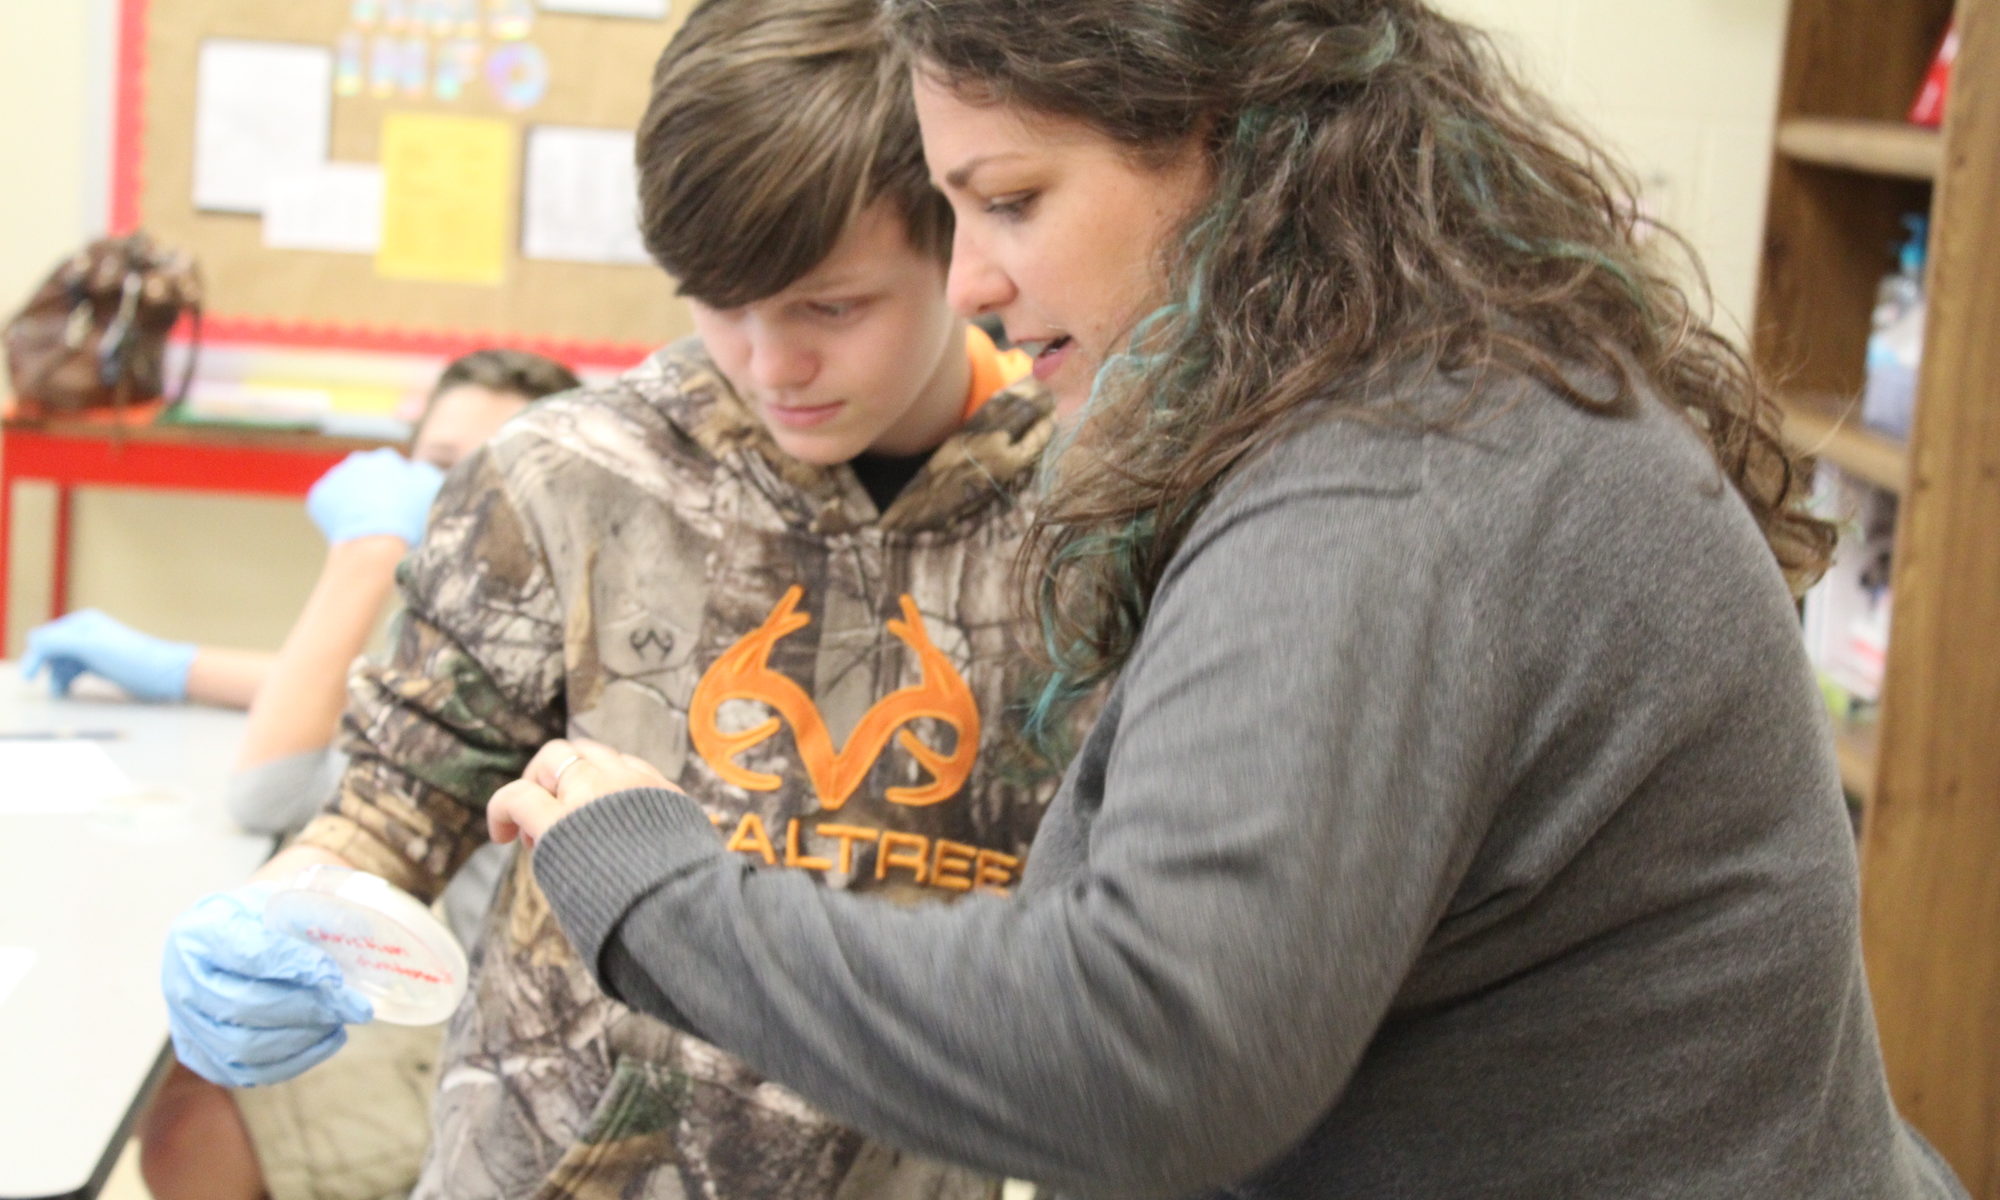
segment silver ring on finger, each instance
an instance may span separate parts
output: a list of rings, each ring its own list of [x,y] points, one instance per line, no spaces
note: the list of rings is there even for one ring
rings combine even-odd
[[[571,754],[556,770],[553,777],[551,791],[559,789],[563,774],[583,760],[583,756],[579,754]]]

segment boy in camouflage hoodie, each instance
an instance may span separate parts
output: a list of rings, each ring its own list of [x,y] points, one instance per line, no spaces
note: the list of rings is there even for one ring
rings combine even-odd
[[[952,315],[944,299],[951,216],[929,185],[903,77],[874,30],[872,0],[705,0],[664,53],[637,143],[647,245],[694,305],[698,338],[666,348],[613,384],[553,401],[516,421],[451,475],[401,583],[407,608],[390,662],[355,674],[343,740],[354,761],[332,803],[260,877],[281,878],[314,861],[354,865],[429,900],[485,838],[484,804],[551,737],[588,736],[637,752],[699,799],[736,853],[837,886],[932,900],[1012,885],[1053,783],[1026,760],[1002,712],[1019,693],[1023,638],[1004,580],[1026,525],[1020,505],[1052,421],[1025,363]],[[991,1197],[998,1183],[867,1142],[723,1053],[605,997],[563,938],[525,862],[517,860],[491,909],[469,992],[448,1029],[419,1197]],[[289,1077],[329,1054],[366,1006],[300,944],[262,934],[255,888],[206,899],[176,923],[164,971],[177,1051],[198,1072],[237,1086]]]

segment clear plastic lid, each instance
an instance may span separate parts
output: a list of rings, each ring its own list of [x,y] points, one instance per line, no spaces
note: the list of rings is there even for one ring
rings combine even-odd
[[[377,1019],[399,1025],[427,1025],[444,1021],[453,1012],[467,988],[467,956],[450,930],[421,902],[378,876],[328,864],[315,864],[281,885],[265,905],[263,920],[268,929],[312,942],[335,960],[350,985],[372,1002]]]

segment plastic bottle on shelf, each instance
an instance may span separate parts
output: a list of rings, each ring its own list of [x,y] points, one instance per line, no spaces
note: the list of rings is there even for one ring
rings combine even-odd
[[[1913,419],[1926,316],[1924,273],[1927,251],[1927,219],[1919,214],[1903,218],[1910,235],[1898,253],[1898,270],[1884,278],[1878,290],[1866,360],[1866,381],[1862,404],[1863,423],[1885,434],[1901,439],[1908,438]]]

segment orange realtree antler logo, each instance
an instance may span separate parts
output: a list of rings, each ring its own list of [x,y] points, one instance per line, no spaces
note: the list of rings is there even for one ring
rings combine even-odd
[[[798,684],[768,667],[768,658],[778,641],[810,623],[810,617],[796,611],[803,589],[792,586],[760,627],[737,641],[708,668],[694,692],[689,713],[692,740],[698,752],[725,781],[748,790],[769,791],[782,786],[780,777],[750,770],[734,761],[736,755],[776,735],[782,723],[789,724],[804,767],[825,811],[839,811],[885,749],[892,735],[934,778],[927,785],[888,789],[886,799],[903,806],[928,806],[949,799],[965,783],[977,756],[981,725],[976,703],[962,676],[928,638],[914,601],[906,594],[899,599],[903,620],[889,620],[885,626],[917,654],[922,673],[920,684],[896,690],[872,706],[856,726],[844,747],[837,750],[816,704]],[[722,733],[714,720],[722,703],[737,698],[766,704],[779,715],[739,733]],[[901,726],[925,716],[942,721],[957,731],[957,743],[950,756],[934,750]]]

